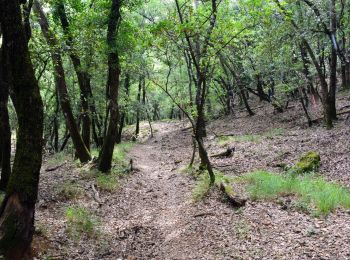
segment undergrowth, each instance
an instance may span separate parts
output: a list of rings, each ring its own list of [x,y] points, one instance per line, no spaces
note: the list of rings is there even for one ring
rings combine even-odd
[[[47,164],[50,167],[56,166],[61,164],[71,159],[71,156],[65,152],[60,152],[56,153],[48,159]]]
[[[238,178],[238,179],[247,183],[247,187],[246,188],[252,199],[256,200],[261,199],[265,199],[270,200],[277,199],[282,196],[287,196],[292,195],[297,197],[297,201],[294,205],[308,211],[316,216],[327,215],[338,207],[350,208],[350,194],[349,190],[336,183],[326,181],[321,177],[314,174],[301,175],[297,176],[290,174],[279,175],[264,171],[256,171]]]
[[[111,192],[117,189],[117,188],[119,184],[118,180],[118,176],[115,174],[108,174],[98,173],[97,177],[96,178],[96,184],[100,189]]]
[[[220,136],[218,140],[219,145],[225,145],[231,142],[252,142],[257,143],[261,141],[265,138],[269,139],[273,139],[274,137],[284,135],[282,134],[286,131],[282,128],[275,128],[273,129],[268,131],[264,133],[259,135],[255,134],[250,134],[231,136]]]
[[[77,183],[69,182],[65,182],[62,184],[58,185],[57,190],[58,188],[58,194],[65,199],[69,200],[74,199],[80,198],[84,193],[84,191]]]
[[[135,143],[129,142],[124,142],[115,146],[113,154],[113,164],[111,169],[109,173],[103,173],[99,172],[96,168],[90,168],[82,171],[83,175],[87,178],[94,178],[96,183],[97,187],[103,190],[111,192],[116,190],[119,185],[119,179],[129,171],[130,165],[129,161],[127,159],[127,154]],[[97,158],[98,154],[98,150],[92,150],[91,155]]]
[[[195,187],[192,192],[192,197],[195,202],[202,200],[209,192],[211,187],[210,184],[210,180],[209,175],[207,171],[201,173],[198,177]],[[232,181],[234,179],[224,175],[218,171],[215,171],[215,181],[214,186],[218,186],[222,182],[228,183]],[[228,189],[227,193],[232,193],[233,191]],[[229,188],[231,187],[226,187]]]
[[[87,209],[81,206],[77,207],[68,207],[66,210],[65,215],[67,222],[67,232],[70,237],[74,239],[80,239],[83,234],[90,238],[97,237],[99,234],[98,228],[99,222],[98,218],[91,212]]]

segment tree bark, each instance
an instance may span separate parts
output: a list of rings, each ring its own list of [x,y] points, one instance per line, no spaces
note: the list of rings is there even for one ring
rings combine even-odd
[[[336,104],[337,74],[337,51],[333,44],[332,43],[332,47],[330,60],[329,67],[330,65],[329,71],[330,69],[329,92],[329,102],[331,117],[334,120],[338,119],[337,118]],[[336,9],[335,11],[336,5],[335,0],[331,0],[330,7],[330,30],[333,35],[335,35],[337,31],[337,24]]]
[[[1,138],[0,143],[0,157],[1,169],[0,190],[5,191],[11,172],[11,166],[10,162],[11,156],[11,132],[9,119],[8,108],[9,84],[8,73],[4,74],[7,70],[5,64],[3,57],[2,59],[3,51],[1,47],[0,52],[0,134]]]
[[[122,133],[125,123],[126,112],[126,108],[124,107],[122,112],[121,115],[119,122],[119,128],[117,137],[116,142],[117,144],[121,143],[122,139]],[[127,73],[126,74],[124,85],[126,97],[126,103],[130,102],[129,101],[130,80],[130,75],[131,74]],[[127,103],[126,106],[128,105]]]
[[[108,127],[107,132],[105,136],[102,148],[99,158],[99,162],[98,169],[102,172],[107,172],[111,169],[113,153],[116,138],[118,129],[118,118],[119,114],[118,109],[118,98],[120,71],[119,55],[116,46],[116,38],[118,26],[121,19],[120,9],[121,5],[121,0],[113,0],[110,13],[108,22],[107,39],[107,43],[109,48],[108,61],[108,71],[107,90],[109,101],[109,105],[110,115]]]
[[[26,254],[29,250],[34,230],[34,221],[35,205],[37,198],[39,177],[42,160],[43,113],[43,105],[28,48],[26,35],[22,20],[20,4],[18,0],[0,0],[0,16],[4,38],[3,51],[6,62],[6,66],[10,74],[11,84],[11,97],[17,114],[18,122],[18,129],[16,151],[12,173],[10,177],[5,198],[0,209],[0,255],[2,255],[7,259],[15,260],[24,259]]]
[[[136,119],[136,123],[135,136],[138,137],[140,130],[140,125],[141,107],[141,100],[142,84],[143,84],[142,81],[143,80],[142,77],[140,77],[139,82],[137,98],[137,104]]]
[[[79,132],[79,128],[75,122],[69,99],[62,59],[60,53],[60,51],[57,40],[54,35],[49,28],[49,24],[41,5],[38,0],[35,0],[34,4],[34,8],[37,13],[39,17],[39,23],[44,36],[50,48],[51,56],[53,63],[55,74],[54,73],[56,87],[58,91],[61,106],[66,122],[68,128],[76,151],[76,154],[81,162],[85,163],[91,160],[91,156]]]

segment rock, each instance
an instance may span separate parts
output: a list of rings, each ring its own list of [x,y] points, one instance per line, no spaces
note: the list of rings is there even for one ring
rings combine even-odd
[[[303,155],[299,160],[291,169],[292,173],[301,174],[310,172],[317,171],[320,165],[320,156],[317,152],[313,151],[310,151]]]

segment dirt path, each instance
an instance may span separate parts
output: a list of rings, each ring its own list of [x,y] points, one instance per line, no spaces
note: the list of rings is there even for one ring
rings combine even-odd
[[[183,230],[188,224],[193,204],[191,198],[191,191],[192,181],[187,177],[177,172],[178,165],[184,158],[188,157],[188,138],[179,128],[180,124],[157,124],[158,131],[153,139],[143,144],[136,145],[128,155],[134,160],[137,171],[123,186],[118,193],[118,198],[114,199],[108,207],[117,204],[120,210],[115,213],[113,226],[120,232],[115,238],[116,253],[122,251],[121,257],[135,257],[139,259],[149,259],[153,258],[164,259],[186,258],[186,243],[182,236]]]
[[[190,132],[182,130],[184,125],[178,122],[165,123],[161,122],[154,125],[156,130],[155,137],[133,147],[129,155],[134,161],[135,166],[138,170],[122,180],[119,189],[112,193],[101,191],[100,196],[104,202],[101,207],[92,198],[90,185],[72,163],[54,172],[43,173],[40,185],[40,197],[37,213],[37,226],[44,226],[47,230],[45,234],[37,235],[36,246],[43,256],[49,256],[53,259],[206,259],[350,259],[350,215],[348,211],[340,210],[325,218],[315,218],[310,215],[293,210],[286,210],[274,202],[261,202],[249,201],[245,207],[237,211],[225,203],[217,192],[212,192],[209,197],[195,204],[190,196],[196,182],[193,178],[179,172],[179,168],[188,163],[191,152]],[[257,142],[235,142],[236,152],[232,158],[221,160],[213,160],[214,166],[233,165],[225,170],[225,174],[232,175],[240,174],[258,168],[266,168],[282,151],[289,156],[285,162],[292,161],[305,149],[317,149],[320,145],[319,141],[323,140],[322,151],[331,150],[335,143],[343,145],[347,137],[341,125],[333,132],[327,132],[321,128],[309,129],[300,129],[293,125],[267,125],[271,112],[257,116],[256,120],[245,122],[241,119],[238,126],[234,120],[229,127],[225,120],[212,125],[211,129],[217,132],[250,130],[254,133],[261,133],[279,127],[285,128],[282,133],[262,139]],[[78,242],[67,237],[65,213],[66,208],[73,205],[79,205],[91,209],[100,219],[100,238],[82,237]],[[85,196],[79,200],[61,201],[54,186],[68,180],[79,183],[85,190]],[[333,167],[333,161],[325,160],[321,170],[327,176],[347,182],[349,175],[346,170],[348,165],[341,163],[349,157],[346,157]],[[217,142],[209,136],[206,142],[211,153],[219,149]],[[327,170],[339,165],[336,169],[346,169],[336,174]],[[306,147],[300,145],[300,136],[311,144]],[[333,143],[327,142],[328,138],[333,138]],[[261,129],[262,121],[267,129]],[[45,243],[49,243],[49,248],[45,248]],[[325,153],[322,157],[327,158]]]

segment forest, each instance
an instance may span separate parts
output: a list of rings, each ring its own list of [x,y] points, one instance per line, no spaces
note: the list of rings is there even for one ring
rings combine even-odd
[[[0,0],[0,259],[10,260],[33,259],[291,259],[350,259],[350,0],[17,0]]]

